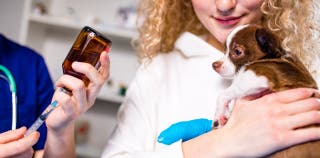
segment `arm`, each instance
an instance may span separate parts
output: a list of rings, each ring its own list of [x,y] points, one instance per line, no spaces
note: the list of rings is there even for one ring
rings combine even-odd
[[[189,158],[224,157],[261,157],[296,144],[302,143],[308,141],[316,140],[320,139],[320,128],[299,128],[308,125],[316,124],[320,122],[320,116],[319,114],[320,104],[317,98],[320,96],[318,91],[313,89],[305,89],[301,88],[270,94],[259,99],[253,100],[241,100],[237,101],[235,108],[227,124],[223,127],[217,130],[213,130],[196,138],[182,144],[183,152],[185,158]]]
[[[316,98],[319,98],[319,92],[311,89],[296,89],[268,95],[259,99],[250,101],[248,100],[240,100],[236,106],[232,115],[228,123],[222,128],[210,131],[207,127],[211,120],[193,120],[184,122],[180,122],[163,131],[160,135],[162,139],[161,143],[169,144],[178,140],[178,139],[187,140],[190,138],[195,138],[182,143],[183,152],[185,158],[200,157],[211,157],[215,155],[217,157],[260,157],[299,143],[320,139],[320,128],[298,129],[307,125],[320,123],[320,113],[319,115],[320,103]],[[191,127],[198,126],[195,130],[185,130],[185,126]],[[254,148],[256,150],[250,150]]]
[[[90,82],[87,88],[81,80],[74,77],[68,75],[64,75],[57,81],[56,86],[57,87],[52,100],[57,100],[59,105],[51,114],[46,121],[47,126],[48,130],[47,139],[44,152],[44,157],[75,157],[74,136],[74,120],[87,110],[93,105],[98,94],[102,86],[106,80],[109,76],[109,58],[105,51],[100,55],[100,61],[101,65],[98,71],[93,67],[89,64],[85,63],[80,63],[76,62],[71,65],[74,70],[84,74],[89,78]],[[70,96],[60,91],[62,87],[66,87],[73,92],[71,96]]]

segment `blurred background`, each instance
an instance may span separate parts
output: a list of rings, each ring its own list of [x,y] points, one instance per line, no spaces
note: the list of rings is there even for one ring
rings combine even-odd
[[[131,45],[131,40],[137,37],[137,33],[135,23],[138,0],[0,0],[0,33],[13,40],[23,45],[25,45],[35,50],[43,56],[46,61],[51,76],[54,82],[58,77],[62,75],[62,62],[69,51],[77,35],[84,26],[89,26],[97,30],[102,33],[113,42],[110,53],[111,67],[110,78],[103,87],[94,106],[76,122],[76,129],[77,157],[82,158],[91,158],[100,157],[107,139],[111,133],[116,123],[116,113],[124,97],[128,85],[133,78],[138,65],[136,54]]]

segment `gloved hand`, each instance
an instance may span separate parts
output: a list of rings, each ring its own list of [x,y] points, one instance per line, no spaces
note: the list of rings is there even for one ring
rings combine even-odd
[[[178,141],[179,141],[181,138],[183,142],[201,135],[210,131],[211,131],[212,127],[212,120],[204,119],[194,119],[194,120],[178,122],[178,123],[173,124],[169,127],[163,131],[162,131],[158,137],[158,142],[164,144],[169,145]]]

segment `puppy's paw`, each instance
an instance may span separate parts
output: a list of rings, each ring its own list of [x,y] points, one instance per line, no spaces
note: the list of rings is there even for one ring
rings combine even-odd
[[[213,122],[213,129],[215,129],[219,128],[223,126],[227,123],[228,119],[225,115],[223,115],[219,116],[219,117],[214,119]]]

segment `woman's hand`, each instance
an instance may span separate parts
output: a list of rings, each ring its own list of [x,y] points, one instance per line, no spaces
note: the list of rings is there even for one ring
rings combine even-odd
[[[17,158],[21,158],[32,157],[34,150],[33,152],[32,146],[37,143],[37,142],[39,138],[39,133],[37,132],[33,133],[26,137],[24,137],[25,131],[26,133],[26,129],[27,128],[23,127],[16,130],[9,131],[0,134],[0,156],[1,158],[6,157]]]
[[[209,132],[182,144],[184,154],[185,158],[198,157],[210,157],[214,156],[219,157],[260,157],[299,143],[313,140],[320,139],[320,128],[299,128],[309,125],[320,123],[320,110],[319,91],[313,89],[299,88],[270,94],[255,100],[249,100],[243,99],[237,101],[230,118],[225,126],[220,129]]]
[[[47,120],[47,127],[56,131],[62,129],[68,124],[78,117],[78,116],[86,111],[93,105],[98,94],[101,88],[109,76],[109,71],[110,63],[109,58],[106,52],[103,52],[100,57],[101,67],[97,70],[91,65],[87,63],[74,62],[71,67],[76,71],[86,75],[90,81],[88,87],[85,87],[84,83],[79,79],[69,75],[64,75],[57,80],[56,85],[56,91],[53,97],[53,100],[57,100],[59,105],[52,113]],[[66,87],[73,92],[71,96],[65,93],[61,92],[61,87]]]

